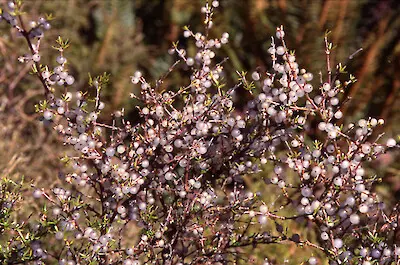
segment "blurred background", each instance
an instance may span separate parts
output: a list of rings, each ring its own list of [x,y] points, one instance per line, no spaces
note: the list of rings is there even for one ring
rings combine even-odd
[[[326,31],[331,31],[330,39],[336,47],[331,58],[333,66],[340,62],[347,65],[348,72],[354,74],[359,81],[346,90],[346,96],[351,97],[351,101],[342,106],[346,123],[367,116],[386,119],[384,129],[387,137],[393,137],[400,133],[400,15],[400,1],[396,0],[221,0],[214,17],[214,26],[211,35],[216,37],[225,32],[230,33],[230,44],[223,47],[218,55],[220,59],[230,57],[225,65],[227,86],[234,84],[237,79],[236,70],[251,72],[257,68],[263,71],[269,69],[270,58],[267,49],[277,26],[284,25],[288,47],[295,50],[299,64],[317,77],[319,72],[326,70],[323,38]],[[25,9],[30,17],[35,18],[51,13],[55,18],[51,23],[52,29],[46,33],[42,44],[42,63],[54,65],[57,54],[51,47],[59,35],[72,42],[65,54],[76,79],[76,89],[87,88],[88,72],[93,76],[107,72],[111,74],[111,82],[103,96],[106,106],[102,119],[107,122],[113,109],[124,108],[132,120],[136,120],[135,103],[128,95],[139,88],[131,84],[130,77],[136,70],[142,71],[148,80],[155,80],[168,70],[176,59],[167,52],[173,42],[179,40],[179,44],[191,51],[195,49],[194,43],[182,37],[183,27],[187,25],[195,32],[203,29],[200,8],[206,1],[197,0],[25,0]],[[29,74],[30,67],[18,62],[18,57],[28,51],[26,46],[5,23],[0,23],[0,174],[19,177],[24,175],[29,181],[53,184],[57,181],[57,173],[62,167],[59,159],[67,151],[50,127],[45,127],[34,110],[34,106],[42,97],[42,89],[39,82]],[[400,200],[400,164],[395,162],[400,156],[391,153],[370,166],[383,178],[382,186],[376,187],[384,197],[391,201]],[[187,73],[177,70],[168,79],[165,88],[187,84]],[[349,56],[360,48],[364,49],[349,60]],[[0,4],[5,5],[7,1],[1,0]]]

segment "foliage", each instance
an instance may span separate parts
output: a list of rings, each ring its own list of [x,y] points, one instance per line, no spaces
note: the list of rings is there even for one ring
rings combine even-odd
[[[140,87],[140,92],[133,91],[130,95],[136,100],[139,119],[130,119],[124,108],[111,108],[111,119],[104,119],[102,113],[106,106],[102,92],[113,85],[111,74],[88,75],[88,86],[82,83],[83,72],[73,68],[68,59],[69,40],[58,37],[54,47],[56,64],[47,64],[41,43],[45,32],[50,29],[51,16],[34,19],[27,26],[21,2],[9,2],[1,16],[25,40],[30,52],[19,57],[19,61],[28,65],[42,87],[45,98],[35,106],[45,125],[53,127],[65,145],[74,150],[60,159],[66,164],[65,172],[60,172],[61,185],[51,188],[38,184],[32,195],[42,207],[38,216],[30,226],[10,219],[15,202],[21,200],[17,183],[7,179],[2,180],[2,205],[1,228],[7,238],[1,241],[1,257],[6,265],[30,261],[40,264],[57,261],[61,264],[212,264],[243,263],[251,248],[259,250],[262,245],[287,245],[310,249],[314,255],[305,259],[310,264],[317,264],[316,255],[331,259],[331,264],[398,264],[400,251],[397,240],[399,215],[397,205],[384,204],[374,188],[381,179],[366,171],[366,163],[386,155],[387,151],[398,147],[396,140],[390,137],[385,143],[374,133],[385,121],[374,118],[358,119],[355,124],[346,122],[343,102],[356,81],[354,76],[347,74],[345,64],[334,64],[332,54],[334,48],[326,32],[323,61],[327,70],[317,78],[298,64],[298,55],[307,56],[305,51],[291,51],[286,44],[287,32],[278,27],[268,49],[271,65],[268,71],[261,67],[249,75],[234,63],[232,67],[217,54],[227,46],[230,35],[214,28],[214,13],[220,2],[214,1],[202,7],[204,29],[202,33],[186,27],[183,33],[184,42],[175,42],[169,52],[174,58],[165,73],[152,83],[138,70],[129,80]],[[252,193],[249,182],[250,177],[263,178],[264,182]],[[275,263],[270,252],[261,254],[265,264]],[[234,99],[235,94],[245,95],[244,105],[238,105]],[[260,174],[264,165],[273,168],[270,174]]]

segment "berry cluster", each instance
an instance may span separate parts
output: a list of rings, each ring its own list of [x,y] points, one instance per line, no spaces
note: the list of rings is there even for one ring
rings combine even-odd
[[[220,38],[211,38],[212,18],[219,1],[203,6],[205,33],[193,32],[187,27],[182,34],[195,42],[197,50],[193,53],[175,43],[169,53],[178,59],[170,71],[182,64],[191,77],[178,89],[164,91],[163,82],[167,75],[152,84],[138,70],[131,78],[133,84],[142,86],[140,95],[130,95],[140,101],[140,122],[134,124],[125,118],[124,110],[114,111],[112,124],[101,123],[100,118],[106,103],[101,101],[101,89],[108,83],[108,74],[89,79],[89,90],[72,93],[71,89],[75,80],[68,70],[68,63],[64,53],[70,43],[59,38],[55,47],[59,53],[54,66],[42,64],[39,47],[44,30],[51,27],[44,18],[29,23],[29,29],[24,26],[20,5],[19,1],[9,3],[10,12],[3,12],[1,16],[26,39],[32,55],[21,57],[22,62],[32,63],[34,72],[43,84],[46,98],[37,105],[37,109],[62,137],[64,144],[73,148],[74,154],[63,158],[71,171],[61,176],[66,186],[49,189],[39,187],[32,194],[36,198],[44,197],[52,211],[44,213],[34,232],[37,237],[29,246],[34,264],[45,264],[55,259],[61,264],[212,264],[236,264],[244,248],[270,244],[289,243],[310,247],[325,254],[333,264],[399,264],[400,248],[394,239],[398,230],[399,208],[387,209],[372,188],[379,179],[367,173],[364,164],[398,145],[393,138],[382,144],[379,139],[371,139],[375,128],[383,124],[383,120],[373,118],[363,119],[348,125],[342,123],[341,101],[346,87],[355,81],[354,77],[344,81],[340,65],[333,72],[329,63],[331,47],[326,37],[327,74],[318,81],[297,63],[295,53],[286,47],[284,27],[278,27],[269,49],[272,62],[271,72],[253,72],[250,79],[245,72],[238,72],[238,84],[226,89],[224,82],[224,61],[217,62],[217,51],[229,42],[229,34],[224,32]],[[273,171],[263,179],[282,199],[272,204],[265,200],[264,191],[251,192],[245,184],[246,176],[261,172],[264,166],[272,165]],[[284,224],[293,221],[313,230],[320,236],[313,242],[305,236],[282,229]],[[253,97],[242,111],[236,110],[233,95],[242,87]],[[307,260],[310,265],[318,264],[318,259],[313,256]],[[45,239],[58,242],[46,249]],[[49,224],[48,234],[38,237]],[[269,229],[270,223],[275,224],[276,230]],[[130,231],[138,230],[132,238]],[[265,264],[272,264],[266,257]]]

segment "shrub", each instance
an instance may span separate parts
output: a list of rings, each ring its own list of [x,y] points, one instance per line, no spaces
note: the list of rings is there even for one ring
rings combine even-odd
[[[394,138],[382,143],[381,136],[372,139],[374,129],[384,123],[382,119],[368,118],[359,120],[353,124],[342,124],[343,92],[356,80],[354,76],[348,76],[343,65],[330,68],[332,45],[325,35],[326,72],[316,78],[297,64],[295,52],[286,47],[284,27],[278,27],[269,50],[272,61],[270,72],[254,71],[250,76],[245,72],[237,71],[238,83],[231,88],[224,85],[224,60],[217,57],[218,49],[229,42],[228,32],[217,38],[212,37],[213,15],[220,2],[213,1],[202,8],[205,30],[201,33],[185,28],[183,35],[196,43],[197,50],[192,52],[175,42],[169,53],[178,59],[160,79],[150,83],[138,70],[131,78],[132,83],[142,87],[139,95],[131,94],[138,102],[139,122],[132,122],[121,109],[113,112],[112,125],[102,122],[101,112],[105,105],[100,94],[109,81],[109,74],[89,78],[88,88],[72,94],[75,78],[68,69],[67,51],[70,42],[59,37],[53,47],[58,53],[55,64],[42,63],[40,44],[45,31],[50,29],[50,16],[25,24],[21,1],[10,2],[1,16],[26,41],[30,53],[20,57],[20,61],[32,65],[32,72],[42,83],[45,98],[36,105],[37,112],[42,114],[43,122],[57,131],[64,144],[71,147],[71,154],[61,158],[67,165],[64,174],[59,175],[64,185],[52,188],[36,187],[32,195],[42,207],[38,217],[29,224],[8,221],[18,192],[10,190],[9,184],[2,186],[1,232],[8,238],[2,241],[0,258],[7,264],[27,263],[46,264],[57,261],[62,264],[233,264],[246,262],[249,249],[264,245],[287,244],[310,248],[315,254],[306,259],[312,265],[319,262],[315,256],[323,254],[333,264],[398,264],[400,252],[398,245],[398,207],[386,207],[372,188],[380,179],[366,170],[366,163],[398,146]],[[164,84],[171,72],[178,71],[180,66],[189,77],[187,83],[178,88],[169,88]],[[238,89],[245,89],[251,98],[242,109],[236,107],[233,97]],[[252,193],[246,182],[249,176],[262,177],[265,186]],[[274,171],[267,175],[257,174],[270,165]],[[301,232],[292,231],[289,223],[296,223]],[[264,253],[264,264],[270,264],[269,253]],[[307,230],[315,231],[317,238],[308,235]]]

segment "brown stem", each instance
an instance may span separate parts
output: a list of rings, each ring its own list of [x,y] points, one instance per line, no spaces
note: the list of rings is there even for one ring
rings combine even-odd
[[[18,15],[18,18],[20,22],[22,32],[21,33],[27,42],[32,55],[36,54],[35,53],[35,49],[34,51],[33,46],[29,36],[29,33],[26,29],[22,18],[21,15]],[[38,62],[34,62],[34,66],[35,65],[37,70],[36,74],[39,79],[41,82],[45,91],[46,98],[50,91],[50,90],[44,79],[41,75],[40,72],[40,66]]]

